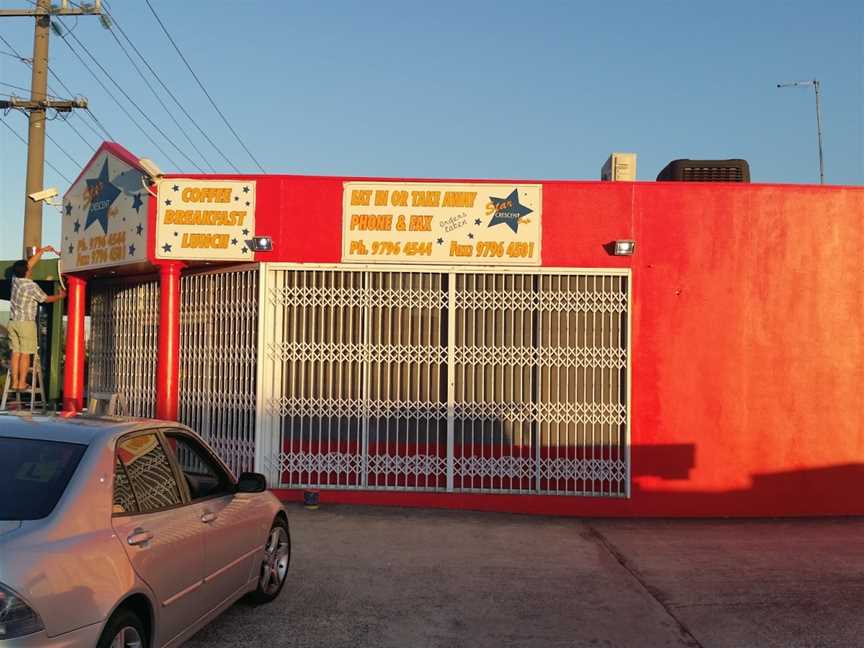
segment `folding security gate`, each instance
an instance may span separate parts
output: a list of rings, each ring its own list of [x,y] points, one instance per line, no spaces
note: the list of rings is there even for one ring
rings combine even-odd
[[[302,487],[629,496],[629,270],[447,270],[419,268],[319,267],[267,264],[262,271],[256,463],[274,485]]]
[[[201,272],[184,272],[181,281],[180,346],[180,420],[202,435],[236,473],[252,469],[254,463],[256,375],[258,321],[258,267],[248,265]],[[118,414],[153,418],[155,411],[159,313],[159,279],[150,278],[133,280],[116,279],[94,282],[90,290],[91,333],[89,343],[89,392],[113,392],[118,394]]]
[[[151,277],[141,280],[121,280],[117,279],[93,281],[89,287],[91,324],[88,346],[88,392],[119,393],[118,414],[141,417],[153,417],[155,413],[156,385],[156,365],[158,353],[159,291],[158,280]]]
[[[184,274],[181,279],[180,374],[180,420],[203,436],[236,474],[252,470],[254,461],[258,299],[258,266],[239,266],[235,268]]]

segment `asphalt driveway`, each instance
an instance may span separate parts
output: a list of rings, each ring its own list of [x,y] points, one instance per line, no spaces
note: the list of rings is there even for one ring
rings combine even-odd
[[[309,511],[293,504],[290,509],[294,550],[289,580],[279,600],[258,609],[239,603],[185,644],[187,648],[320,646],[325,647],[587,646],[596,647],[844,647],[864,646],[864,519],[769,521],[580,520],[483,513],[338,506]]]

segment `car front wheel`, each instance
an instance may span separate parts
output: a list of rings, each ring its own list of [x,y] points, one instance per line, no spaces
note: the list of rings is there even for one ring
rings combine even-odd
[[[258,586],[251,596],[251,601],[256,604],[269,603],[278,597],[286,581],[291,555],[290,533],[287,521],[279,517],[274,521],[265,543],[264,555],[259,574]]]
[[[96,648],[148,648],[144,624],[133,611],[120,609],[108,621]]]

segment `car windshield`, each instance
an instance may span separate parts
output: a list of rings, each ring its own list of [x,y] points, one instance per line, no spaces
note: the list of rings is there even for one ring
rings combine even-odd
[[[78,444],[21,438],[0,437],[0,514],[0,520],[32,520],[44,518],[50,514],[64,491],[87,446]]]

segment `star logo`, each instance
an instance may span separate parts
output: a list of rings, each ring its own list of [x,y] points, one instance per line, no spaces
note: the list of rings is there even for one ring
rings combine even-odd
[[[174,192],[180,191],[179,190],[179,186],[175,184],[172,188]]]
[[[70,244],[68,248],[69,254],[72,254],[73,252],[73,244]]]
[[[65,206],[65,214],[66,216],[70,216],[72,211],[72,207],[71,203],[67,203]]]
[[[139,223],[136,228],[137,235],[141,235],[143,231],[143,227],[142,224]]]
[[[482,221],[480,218],[476,218],[478,219],[475,219],[475,225],[481,225]]]
[[[167,243],[163,245],[162,248],[165,253],[167,253],[171,252],[172,248],[172,245]]]
[[[105,234],[107,234],[108,224],[108,213],[113,203],[120,194],[122,190],[110,183],[108,175],[108,162],[106,158],[98,178],[86,179],[87,187],[85,195],[89,200],[89,207],[84,227],[85,231],[95,222],[100,224]]]
[[[249,230],[247,229],[243,229],[242,232],[243,235],[245,236],[249,234]]]
[[[436,242],[438,243],[436,244],[442,245],[444,243],[444,239],[442,238],[438,238]]]
[[[518,233],[518,226],[521,218],[534,211],[519,203],[518,190],[515,188],[507,198],[489,197],[495,209],[495,213],[488,224],[488,228],[498,224],[504,224],[511,228],[514,233]]]
[[[143,204],[140,193],[138,193],[133,196],[133,202],[132,207],[138,214],[140,208]]]
[[[128,251],[129,249],[129,254],[130,256],[134,256],[135,252],[135,248],[134,244],[133,244],[129,246]]]
[[[77,233],[79,232],[80,228],[80,221],[76,220],[73,225],[74,232]]]
[[[248,186],[244,186],[242,191],[244,192],[242,193],[248,193],[250,190]]]
[[[164,203],[166,206],[170,206],[172,203],[173,202],[169,199],[166,199],[164,202]]]
[[[237,245],[239,239],[233,238],[231,240],[231,245]]]

